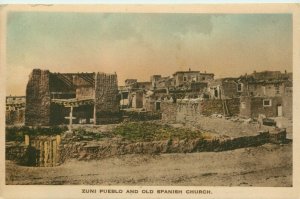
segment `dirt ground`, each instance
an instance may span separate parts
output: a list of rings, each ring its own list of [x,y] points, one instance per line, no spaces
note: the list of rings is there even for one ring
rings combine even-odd
[[[288,187],[292,186],[292,143],[283,145],[267,144],[257,147],[246,148],[229,151],[219,152],[207,152],[184,154],[139,155],[126,155],[99,160],[83,161],[71,160],[57,167],[50,167],[46,168],[36,167],[26,167],[17,165],[10,161],[6,160],[6,184],[77,184],[100,185],[153,185],[210,186],[263,186],[278,187],[276,186]]]

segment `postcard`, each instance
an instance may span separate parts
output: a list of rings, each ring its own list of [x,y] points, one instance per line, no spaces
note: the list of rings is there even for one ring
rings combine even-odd
[[[300,44],[299,40],[300,26],[300,13],[299,4],[212,4],[168,5],[0,5],[1,23],[1,60],[1,93],[1,198],[13,198],[240,198],[299,198],[299,126],[299,104]]]

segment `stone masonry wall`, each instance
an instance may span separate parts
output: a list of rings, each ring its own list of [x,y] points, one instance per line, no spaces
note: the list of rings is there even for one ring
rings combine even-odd
[[[251,99],[251,117],[253,118],[257,118],[259,114],[263,114],[267,117],[276,117],[277,115],[277,106],[278,104],[282,104],[282,98],[280,97],[273,97],[269,99],[273,100],[271,102],[271,106],[267,107],[263,106],[263,100],[267,98],[260,97],[256,97]]]
[[[201,106],[200,110],[203,115],[209,116],[213,114],[224,114],[222,100],[216,99],[214,100],[206,100],[201,102]],[[231,99],[227,99],[226,102],[229,114],[232,115],[238,115],[239,113],[240,102],[239,98],[233,98]],[[226,101],[224,100],[223,100],[224,103]]]
[[[237,83],[236,83],[232,81],[227,81],[229,82],[222,82],[222,86],[221,91],[222,99],[231,98],[238,98],[241,94],[241,93],[237,91]]]
[[[229,114],[236,116],[239,115],[240,111],[240,98],[234,98],[226,100],[227,105],[229,110]]]
[[[222,100],[218,100],[214,99],[215,100],[207,100],[196,102],[190,103],[192,102],[178,103],[162,102],[161,105],[162,119],[165,121],[173,122],[178,121],[186,121],[187,118],[198,116],[202,115],[209,116],[213,114],[224,114],[222,102]],[[228,109],[230,115],[237,115],[239,114],[240,106],[240,102],[239,98],[236,98],[232,99],[227,99],[226,102]]]
[[[49,80],[49,76],[50,72],[47,70],[34,69],[31,74],[27,85],[26,92],[26,97],[25,120],[25,125],[33,126],[36,125],[43,125],[47,126],[50,125],[50,105],[51,101],[50,97]]]
[[[195,117],[193,116],[200,115],[201,115],[200,108],[200,104],[198,103],[177,103],[177,105],[176,112],[174,113],[177,122],[180,121],[178,122],[186,121],[186,118],[190,116]],[[169,113],[170,116],[173,113]]]
[[[106,142],[104,141],[99,143],[75,142],[72,140],[64,140],[62,144],[61,153],[61,162],[64,162],[69,159],[75,158],[81,160],[87,160],[100,159],[119,155],[130,154],[152,154],[175,153],[211,152],[214,152],[230,150],[247,147],[254,147],[269,143],[279,144],[289,142],[286,139],[286,133],[284,130],[274,134],[267,132],[262,132],[256,135],[235,138],[219,139],[204,139],[198,138],[194,139],[174,140],[170,139],[158,141],[146,142],[136,142],[134,143],[126,141],[118,142]]]
[[[115,74],[111,74],[97,73],[95,79],[95,102],[96,120],[96,124],[110,123],[114,123],[120,119],[119,109],[118,90],[117,79],[117,75]]]
[[[176,113],[177,105],[176,103],[168,102],[162,102],[161,104],[162,120],[165,121],[175,122],[176,120]]]
[[[240,116],[246,118],[252,117],[251,116],[251,98],[249,97],[243,97],[242,95],[241,99],[240,112]]]
[[[202,101],[200,105],[200,108],[203,115],[208,116],[214,114],[223,114],[223,108],[222,101],[217,99],[213,99],[213,100]]]
[[[19,124],[24,124],[25,116],[24,118],[25,109],[23,108],[24,109],[19,109],[12,111],[14,110],[8,111],[6,111],[6,124],[10,125]]]
[[[283,116],[288,118],[291,119],[293,118],[293,97],[292,88],[290,87],[288,88],[286,88],[285,94],[282,98],[283,104]]]

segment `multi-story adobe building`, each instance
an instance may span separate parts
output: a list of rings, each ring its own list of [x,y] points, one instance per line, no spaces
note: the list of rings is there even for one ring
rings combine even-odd
[[[193,71],[190,69],[187,71],[178,71],[173,74],[174,80],[174,85],[177,87],[181,86],[187,83],[198,82],[206,82],[210,81],[214,79],[214,74],[212,73],[205,73],[207,72],[202,73],[199,71]]]
[[[249,75],[246,74],[240,77],[236,78],[224,78],[215,80],[209,83],[209,94],[211,99],[221,99],[223,100],[235,98],[240,98],[240,116],[245,117],[258,117],[259,114],[262,114],[268,117],[273,117],[282,116],[290,118],[292,117],[292,73],[288,73],[286,72],[282,73],[279,71],[268,71],[258,72],[254,71],[254,73]]]

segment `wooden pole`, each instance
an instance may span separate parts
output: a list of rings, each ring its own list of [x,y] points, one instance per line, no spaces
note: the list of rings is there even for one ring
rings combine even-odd
[[[70,113],[69,118],[70,116],[69,123],[69,131],[71,132],[72,131],[72,127],[73,113],[73,106],[71,106],[70,109]]]

